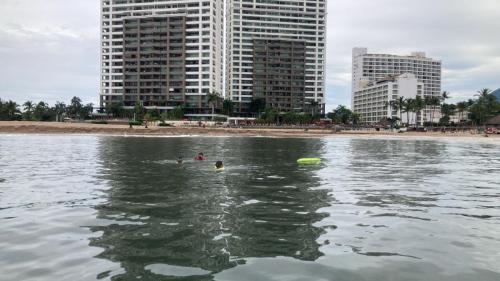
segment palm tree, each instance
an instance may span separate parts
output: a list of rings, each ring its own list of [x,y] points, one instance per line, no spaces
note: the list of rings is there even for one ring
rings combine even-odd
[[[478,93],[480,98],[482,97],[484,98],[488,96],[490,94],[491,94],[492,91],[491,90],[487,88],[484,88],[479,91],[476,92]]]
[[[390,116],[391,116],[389,119],[393,120],[392,119],[392,113],[393,111],[397,111],[398,109],[398,101],[396,100],[390,100],[389,102],[385,102],[385,106],[389,108],[390,112]]]
[[[72,98],[70,104],[68,108],[68,112],[72,118],[78,118],[82,109],[83,108],[81,99],[80,98],[75,96],[75,97]]]
[[[422,120],[422,111],[425,107],[425,103],[424,98],[423,100],[421,96],[417,96],[414,101],[414,107],[413,109],[416,114],[417,114],[416,126],[418,129],[419,125],[419,121],[418,119]]]
[[[460,120],[458,121],[462,122],[463,118],[463,114],[467,109],[468,105],[467,107],[467,102],[460,102],[456,104],[456,108],[459,113],[459,116]]]
[[[27,121],[31,121],[32,117],[32,115],[34,108],[34,103],[31,101],[27,101],[22,105],[24,106],[25,116],[25,117]]]
[[[475,104],[476,104],[476,111],[478,111],[479,119],[479,123],[484,123],[488,118],[488,117],[497,113],[496,110],[497,104],[498,104],[495,97],[491,94],[491,90],[490,90],[486,88],[476,92],[479,93],[475,96],[479,96],[479,98]]]
[[[431,96],[425,96],[424,98],[424,102],[426,111],[431,107],[433,102],[432,99],[434,98]],[[425,119],[428,120],[427,117],[427,112],[423,115],[427,118]],[[431,117],[432,115],[432,110],[431,112]],[[432,124],[432,119],[431,122]]]
[[[226,98],[223,102],[223,110],[224,114],[228,115],[230,117],[234,110],[234,105],[232,101],[233,100],[227,99]]]
[[[396,104],[399,112],[399,118],[402,123],[402,115],[403,107],[405,102],[405,98],[404,97],[400,97],[396,100]]]
[[[440,106],[441,102],[441,97],[435,96],[434,96],[430,98],[430,104],[428,105],[432,106],[431,117],[431,122],[433,125],[434,127],[434,120],[436,108],[438,106]]]
[[[444,102],[448,99],[450,98],[449,92],[445,91],[444,91],[441,96],[441,100]]]
[[[14,119],[14,117],[18,112],[19,114],[19,108],[18,110],[19,105],[15,102],[10,100],[8,102],[4,104],[4,109],[7,114],[7,115],[10,120]]]
[[[47,121],[51,118],[50,117],[48,113],[49,108],[48,104],[42,101],[40,101],[35,107],[34,109],[33,116],[36,121]]]
[[[357,113],[352,113],[351,116],[351,120],[353,125],[357,125],[361,119],[361,115]]]
[[[409,116],[412,111],[413,113],[414,105],[414,99],[410,99],[412,98],[404,100],[404,101],[402,105],[402,111],[407,114],[407,122],[406,124],[408,128],[410,124]]]
[[[319,102],[315,100],[313,100],[310,102],[311,108],[311,114],[313,118],[316,116],[316,110],[319,104]]]
[[[440,121],[443,123],[448,124],[450,120],[450,116],[455,114],[456,110],[456,106],[453,104],[449,104],[443,103],[441,106],[441,113],[443,117],[442,117]]]
[[[218,92],[214,91],[207,94],[207,101],[211,108],[211,117],[212,121],[214,120],[215,106],[216,105],[219,98],[220,98],[220,94]]]
[[[91,103],[89,103],[84,106],[83,106],[80,116],[81,114],[81,118],[84,119],[88,117],[93,114],[94,105]]]
[[[262,97],[256,97],[258,98],[253,98],[249,106],[249,111],[259,118],[261,117],[261,112],[263,112],[265,110],[266,106],[266,99]]]
[[[56,117],[56,121],[61,122],[62,122],[62,116],[66,111],[67,110],[66,105],[62,102],[56,102],[54,109],[55,109]]]

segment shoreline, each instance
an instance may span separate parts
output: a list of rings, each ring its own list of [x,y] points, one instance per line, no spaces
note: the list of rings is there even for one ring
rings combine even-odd
[[[472,139],[486,139],[500,140],[500,135],[491,135],[487,138],[482,134],[461,133],[419,132],[414,132],[398,133],[386,131],[356,131],[334,132],[330,129],[310,129],[306,131],[302,129],[283,129],[241,128],[220,128],[208,127],[204,128],[196,127],[158,127],[152,126],[147,129],[142,126],[135,126],[131,129],[126,125],[78,123],[33,122],[23,121],[0,121],[0,135],[5,134],[63,134],[128,136],[181,136],[228,137],[269,137],[302,138],[345,137],[355,136],[360,137],[380,137],[409,138],[413,139],[418,138],[442,138],[455,139],[459,138]]]

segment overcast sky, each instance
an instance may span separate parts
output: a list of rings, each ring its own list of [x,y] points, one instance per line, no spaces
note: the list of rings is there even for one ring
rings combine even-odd
[[[414,51],[424,51],[429,56],[443,61],[443,90],[450,91],[454,101],[470,98],[481,88],[495,89],[500,87],[500,0],[328,0],[327,108],[331,109],[340,104],[350,105],[351,51],[354,46],[366,47],[372,52],[381,53],[408,54]],[[99,0],[1,0],[0,7],[0,98],[21,102],[27,100],[54,102],[67,101],[74,95],[79,96],[86,102],[98,103],[99,77]]]

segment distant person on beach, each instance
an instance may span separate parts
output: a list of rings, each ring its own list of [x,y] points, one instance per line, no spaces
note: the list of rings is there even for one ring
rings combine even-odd
[[[178,157],[177,162],[178,166],[179,165],[183,164],[183,158],[182,157]]]
[[[194,160],[198,161],[202,161],[206,160],[206,159],[203,153],[200,152],[194,159]]]
[[[215,164],[215,166],[217,170],[221,170],[224,169],[224,165],[222,161],[217,161]]]

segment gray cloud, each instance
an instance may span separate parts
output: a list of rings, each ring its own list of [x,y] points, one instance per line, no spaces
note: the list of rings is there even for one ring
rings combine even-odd
[[[338,104],[350,104],[350,94],[351,50],[354,46],[368,47],[370,52],[381,53],[409,54],[413,51],[424,51],[429,56],[443,61],[443,89],[451,92],[454,101],[471,98],[476,91],[484,87],[493,89],[500,87],[500,38],[497,34],[500,29],[500,2],[496,0],[426,0],[412,1],[390,0],[329,0],[328,30],[328,103],[330,109]]]
[[[495,88],[500,87],[500,19],[500,2],[496,0],[426,0],[412,1],[390,0],[328,0],[328,24],[327,93],[328,109],[333,109],[337,104],[350,104],[351,49],[355,46],[365,46],[372,52],[386,52],[400,54],[407,54],[413,51],[425,51],[430,57],[443,60],[443,89],[451,92],[455,100],[470,98],[479,89],[484,87]],[[0,99],[13,99],[20,102],[28,99],[45,100],[52,103],[58,100],[68,101],[74,94],[80,96],[85,100],[97,103],[99,83],[99,0],[3,0],[0,15]]]
[[[49,1],[35,0],[3,0],[0,16],[0,99],[11,99],[21,102],[27,100],[43,100],[53,104],[57,101],[68,101],[74,95],[82,97],[86,102],[98,103],[99,69],[99,1],[75,1],[53,0]]]

